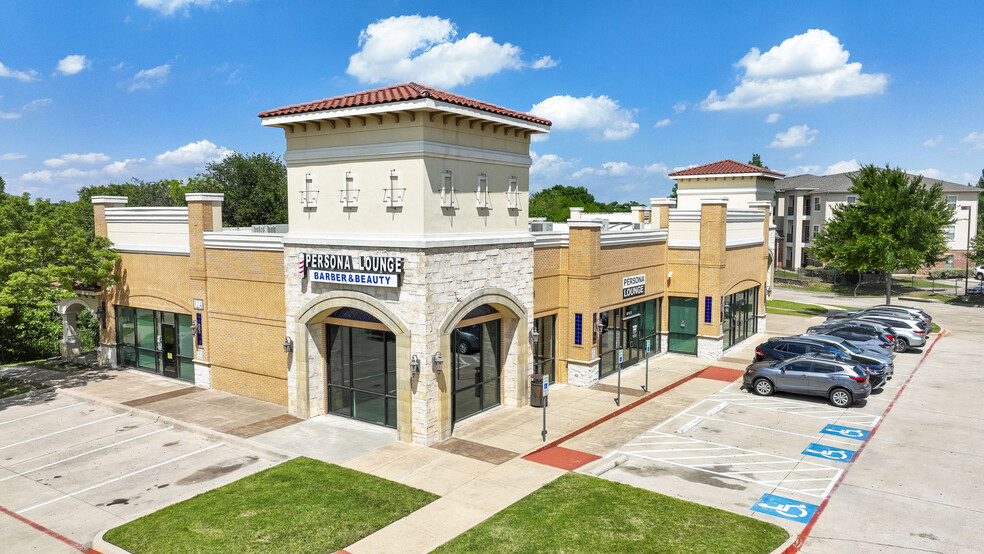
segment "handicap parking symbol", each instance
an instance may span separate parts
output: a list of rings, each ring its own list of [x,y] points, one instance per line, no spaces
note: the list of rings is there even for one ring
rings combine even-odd
[[[801,453],[804,454],[814,456],[830,460],[842,462],[850,462],[855,455],[855,451],[813,443],[812,443]]]
[[[821,431],[822,433],[864,441],[869,437],[870,431],[838,425],[828,424]]]
[[[807,523],[817,509],[817,505],[806,503],[783,497],[769,494],[764,494],[751,508],[750,510],[803,523]]]

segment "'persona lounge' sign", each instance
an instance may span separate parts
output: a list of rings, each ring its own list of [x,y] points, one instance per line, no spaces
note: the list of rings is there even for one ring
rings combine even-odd
[[[404,259],[396,257],[374,256],[355,256],[331,254],[315,254],[299,253],[299,274],[301,278],[309,278],[314,281],[342,284],[364,285],[388,287],[398,287],[400,283],[400,276],[404,271]]]
[[[644,295],[645,293],[645,274],[640,274],[623,278],[623,299]]]

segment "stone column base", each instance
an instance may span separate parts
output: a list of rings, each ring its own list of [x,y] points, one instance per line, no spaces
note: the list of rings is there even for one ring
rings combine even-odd
[[[596,359],[589,362],[580,362],[569,360],[567,361],[568,377],[567,384],[585,388],[589,388],[595,385],[599,382],[599,365],[600,359]]]
[[[67,359],[75,358],[81,355],[81,342],[76,339],[64,339],[59,341],[60,351],[61,357]]]
[[[717,360],[723,356],[723,335],[716,337],[710,337],[698,336],[697,341],[697,357],[702,359]]]
[[[199,360],[194,360],[195,380],[194,385],[200,388],[207,389],[211,389],[211,363]]]
[[[762,314],[757,317],[757,326],[756,328],[758,333],[766,332],[767,328],[766,326],[767,324],[767,319],[766,314]]]
[[[101,343],[99,347],[97,347],[98,363],[97,361],[99,367],[110,367],[115,368],[118,366],[117,361],[117,348],[115,344]]]

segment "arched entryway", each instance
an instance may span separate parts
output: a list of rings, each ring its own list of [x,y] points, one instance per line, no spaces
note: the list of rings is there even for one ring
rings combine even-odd
[[[84,310],[88,310],[97,320],[101,319],[98,302],[95,298],[77,297],[60,300],[57,306],[57,311],[62,320],[63,336],[59,341],[60,355],[64,358],[74,358],[80,356],[82,344],[78,331],[78,315]],[[99,345],[97,340],[97,350]]]
[[[485,288],[474,292],[459,301],[444,318],[439,330],[441,352],[445,362],[439,384],[438,415],[441,441],[450,437],[455,423],[498,405],[521,406],[528,402],[527,394],[531,360],[528,339],[530,313],[519,299],[507,291],[496,288]]]
[[[310,301],[297,313],[294,338],[295,352],[288,372],[289,406],[294,414],[304,418],[328,413],[396,428],[400,440],[411,441],[411,374],[408,364],[410,357],[410,331],[406,323],[378,300],[366,294],[353,291],[336,291],[323,294]]]

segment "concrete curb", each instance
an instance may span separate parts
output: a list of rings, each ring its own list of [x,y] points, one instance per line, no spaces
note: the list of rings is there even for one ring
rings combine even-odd
[[[131,554],[130,551],[126,550],[106,541],[102,536],[117,526],[113,527],[107,528],[98,533],[92,542],[92,549],[104,554]]]
[[[55,387],[57,392],[73,398],[111,409],[123,411],[133,416],[154,420],[208,438],[220,441],[231,446],[254,451],[275,459],[283,461],[297,457],[298,455],[246,439],[225,433],[196,424],[180,420],[137,407],[133,407],[80,392]]]

